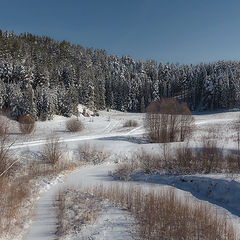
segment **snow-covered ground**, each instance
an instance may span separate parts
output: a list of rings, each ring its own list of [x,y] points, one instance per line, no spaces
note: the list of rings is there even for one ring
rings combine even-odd
[[[101,148],[110,153],[110,157],[107,163],[95,166],[87,166],[76,170],[52,186],[40,196],[37,206],[36,214],[33,220],[28,232],[23,239],[55,239],[56,224],[55,211],[52,203],[55,195],[59,190],[66,186],[89,186],[97,184],[102,184],[108,186],[117,182],[109,175],[109,171],[113,171],[119,161],[123,161],[133,153],[141,150],[142,148],[148,151],[160,151],[159,144],[148,144],[144,138],[143,114],[101,111],[99,117],[93,117],[81,118],[86,128],[81,133],[70,133],[65,130],[65,124],[66,118],[57,116],[52,120],[44,122],[37,122],[36,131],[32,135],[27,138],[19,136],[16,126],[12,128],[16,142],[13,147],[14,151],[19,154],[28,151],[37,153],[45,142],[45,138],[50,132],[54,132],[67,147],[68,151],[73,155],[77,148],[78,144],[87,142],[96,145]],[[240,196],[239,192],[240,182],[240,176],[235,175],[233,180],[222,174],[212,175],[175,176],[161,175],[150,175],[138,174],[132,178],[131,184],[140,185],[149,188],[174,188],[180,197],[190,199],[193,203],[199,201],[210,205],[218,210],[220,214],[226,215],[229,220],[233,222],[236,230],[240,229]],[[127,239],[127,232],[125,219],[126,217],[126,212],[115,208],[106,208],[93,225],[86,226],[82,233],[85,238],[82,239]],[[189,144],[195,147],[199,147],[199,138],[206,132],[209,127],[218,127],[221,138],[220,145],[229,150],[236,150],[236,143],[232,139],[234,132],[231,127],[232,121],[238,117],[239,112],[226,112],[222,113],[196,114],[195,117],[197,129],[193,139]],[[139,126],[135,128],[124,128],[123,125],[125,121],[130,119],[138,121]],[[127,217],[128,221],[132,221],[130,217]],[[124,181],[123,184],[130,184]],[[93,238],[87,238],[88,235]],[[79,235],[77,239],[81,239]]]

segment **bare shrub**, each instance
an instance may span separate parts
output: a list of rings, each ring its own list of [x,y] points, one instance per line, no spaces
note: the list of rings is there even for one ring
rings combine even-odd
[[[202,168],[204,173],[216,172],[220,172],[226,170],[226,166],[224,157],[222,153],[222,149],[218,147],[217,143],[218,137],[218,132],[216,128],[209,128],[208,130],[208,134],[203,136],[202,137],[202,151],[197,153],[196,157],[199,161],[199,168]]]
[[[127,120],[123,125],[123,127],[137,127],[138,125],[137,121],[133,120]]]
[[[13,157],[13,153],[11,153],[11,147],[13,146],[14,142],[15,141],[10,141],[9,136],[6,132],[6,130],[4,130],[4,134],[1,136],[0,137],[0,178],[2,177],[11,175],[17,170],[18,166],[18,161]]]
[[[9,128],[9,124],[7,118],[2,115],[1,114],[0,112],[0,137],[1,137],[5,136],[8,132]]]
[[[21,213],[22,207],[26,201],[26,198],[29,196],[30,192],[28,177],[25,177],[20,166],[19,159],[15,158],[11,149],[14,142],[10,141],[8,134],[5,132],[0,138],[0,213],[0,238],[3,239],[1,235],[6,233],[13,234],[16,226],[23,224],[21,217]]]
[[[20,117],[19,117],[18,121],[19,123],[19,127],[20,131],[24,134],[31,134],[35,128],[35,119],[33,118],[29,115],[24,115]]]
[[[39,184],[35,184],[39,181],[35,180],[40,177],[47,177],[48,179],[63,171],[71,169],[76,165],[64,158],[64,162],[60,160],[62,155],[59,155],[60,141],[56,138],[51,136],[44,148],[42,155],[45,161],[40,161],[32,158],[29,164],[21,166],[21,159],[15,159],[11,150],[13,142],[9,141],[8,135],[4,135],[4,137],[0,137],[0,214],[0,239],[14,239],[18,233],[16,229],[23,229],[25,223],[25,219],[29,217],[32,212],[34,202],[34,198],[39,189]],[[7,234],[8,238],[5,237]]]
[[[85,144],[79,144],[77,149],[78,153],[79,161],[85,163],[95,164],[99,164],[103,162],[108,158],[109,154],[106,152],[102,150],[101,150],[95,146],[87,143]]]
[[[154,190],[145,191],[140,187],[131,187],[125,188],[120,185],[111,186],[105,189],[102,185],[87,189],[87,192],[94,193],[94,196],[101,199],[108,199],[119,206],[120,205],[129,210],[135,218],[137,223],[137,230],[141,239],[155,240],[156,239],[184,239],[188,240],[197,239],[203,239],[210,240],[214,239],[223,240],[233,240],[237,239],[233,226],[226,218],[218,215],[213,209],[202,204],[190,204],[188,200],[180,200],[173,190],[154,191]]]
[[[163,167],[163,162],[159,155],[149,153],[143,150],[142,150],[134,155],[133,156],[134,162],[138,162],[139,163],[139,167],[143,170],[145,171],[143,172],[149,173],[153,171],[151,170],[162,169]]]
[[[147,130],[147,135],[150,142],[159,143],[172,142],[179,141],[183,141],[190,138],[194,129],[194,119],[186,103],[179,104],[175,99],[162,99],[161,102],[154,102],[149,105],[147,109],[145,120],[145,126]]]
[[[170,149],[165,142],[165,144],[161,144],[162,148],[161,153],[151,153],[143,150],[135,154],[134,153],[130,160],[136,164],[128,163],[120,166],[113,175],[117,178],[121,179],[128,178],[137,168],[147,173],[153,173],[157,172],[171,174],[178,174],[209,173],[240,173],[240,163],[238,160],[238,154],[229,154],[227,155],[223,153],[223,149],[218,146],[217,142],[218,134],[215,129],[211,128],[212,129],[208,129],[208,135],[202,136],[202,140],[201,148],[197,149],[193,149],[188,146],[188,144],[181,144],[177,147]]]
[[[69,119],[68,121],[67,119],[66,125],[66,129],[71,132],[79,132],[83,130],[83,123],[78,119]]]
[[[114,171],[115,172],[109,172],[109,175],[113,176],[115,179],[127,181],[131,179],[130,178],[131,174],[133,174],[134,170],[138,169],[139,165],[134,161],[130,162],[132,163],[124,163],[118,164]]]
[[[233,129],[235,130],[236,134],[235,140],[237,141],[237,154],[239,162],[240,160],[240,115],[238,115],[237,121],[236,119],[233,123]]]
[[[57,135],[52,134],[46,139],[46,143],[44,146],[42,151],[41,152],[42,157],[45,163],[53,165],[55,165],[61,161],[61,159],[62,161],[64,156],[63,151],[63,147],[61,142],[60,141],[59,137],[55,136]]]
[[[14,234],[17,225],[23,225],[23,222],[21,218],[21,211],[29,195],[30,195],[31,189],[29,182],[26,177],[25,179],[24,177],[18,178],[13,180],[15,181],[9,181],[9,178],[5,177],[4,178],[0,178],[0,213],[1,211],[0,218],[0,239],[2,235],[2,234],[6,233],[11,234],[9,235]]]

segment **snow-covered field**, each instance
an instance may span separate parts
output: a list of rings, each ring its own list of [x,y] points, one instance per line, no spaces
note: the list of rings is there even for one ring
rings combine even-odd
[[[56,215],[53,203],[54,198],[59,190],[69,186],[92,186],[98,184],[105,186],[109,186],[113,184],[119,184],[119,181],[115,181],[109,173],[114,170],[119,163],[124,161],[134,153],[143,149],[147,151],[156,152],[160,150],[159,144],[149,144],[144,137],[145,131],[143,125],[144,114],[132,113],[125,113],[114,111],[107,112],[102,110],[99,117],[80,117],[85,126],[83,131],[79,133],[70,133],[65,130],[65,124],[66,118],[57,116],[52,120],[44,122],[37,122],[36,129],[34,133],[26,138],[20,135],[13,122],[12,137],[16,139],[13,149],[18,156],[25,153],[37,154],[39,150],[45,143],[45,138],[52,132],[59,136],[61,142],[65,144],[71,157],[75,157],[76,151],[79,144],[86,143],[93,144],[105,151],[109,153],[108,161],[100,165],[90,166],[90,165],[79,168],[52,182],[48,182],[42,187],[42,191],[37,204],[36,214],[31,221],[26,223],[24,236],[19,235],[14,239],[27,239],[32,240],[39,239],[56,239]],[[132,177],[131,182],[121,182],[124,184],[140,185],[147,189],[152,188],[156,189],[161,188],[171,188],[175,189],[179,196],[184,199],[187,198],[190,202],[194,203],[199,201],[210,206],[218,211],[220,215],[225,215],[233,224],[237,232],[240,228],[240,175],[208,174],[184,176],[156,175],[145,174],[141,172]],[[126,226],[133,224],[131,216],[123,210],[112,206],[106,205],[101,213],[94,223],[86,225],[83,230],[70,239],[131,239],[130,229]],[[236,150],[237,144],[233,139],[235,133],[231,128],[233,120],[238,117],[239,112],[226,112],[220,113],[198,114],[194,115],[197,127],[193,138],[189,144],[190,146],[199,147],[199,140],[202,134],[206,132],[209,127],[218,127],[220,136],[219,145],[230,151]],[[124,122],[129,119],[138,121],[138,127],[130,128],[123,127]]]

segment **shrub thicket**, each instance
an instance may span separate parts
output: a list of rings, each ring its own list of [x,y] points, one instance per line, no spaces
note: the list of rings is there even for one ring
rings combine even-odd
[[[35,119],[33,118],[29,115],[24,115],[20,117],[19,117],[18,121],[19,123],[19,127],[20,131],[24,134],[28,134],[32,133],[35,127]]]
[[[137,127],[138,126],[138,122],[135,120],[127,120],[123,125],[123,127]]]
[[[78,119],[69,119],[68,121],[67,119],[66,125],[66,129],[71,132],[79,132],[83,130],[83,123]]]
[[[193,131],[194,127],[194,119],[186,103],[179,104],[175,99],[163,99],[159,102],[154,102],[149,105],[146,112],[145,125],[147,132],[147,136],[150,142],[157,143],[162,143],[180,141],[184,141],[185,139],[189,139]]]

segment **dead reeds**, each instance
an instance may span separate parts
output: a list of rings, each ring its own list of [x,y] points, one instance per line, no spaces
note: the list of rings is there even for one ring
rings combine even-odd
[[[115,204],[119,205],[126,208],[132,213],[136,220],[138,230],[141,239],[155,240],[156,239],[184,239],[188,240],[201,239],[210,240],[214,239],[223,240],[237,239],[232,225],[227,221],[225,217],[219,216],[217,212],[212,210],[211,208],[203,204],[195,203],[194,204],[185,199],[180,199],[173,190],[144,190],[140,187],[124,187],[120,185],[114,185],[106,188],[101,185],[84,190],[86,192],[90,192],[97,198],[104,199],[108,199]]]

